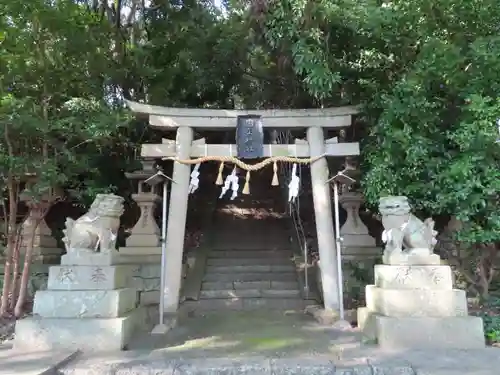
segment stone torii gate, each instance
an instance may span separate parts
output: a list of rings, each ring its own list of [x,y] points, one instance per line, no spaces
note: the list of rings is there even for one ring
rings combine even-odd
[[[352,116],[358,112],[355,107],[344,107],[323,109],[273,110],[235,110],[171,108],[144,104],[128,101],[127,104],[134,113],[149,115],[149,125],[160,130],[176,130],[176,141],[164,139],[162,144],[142,144],[141,157],[147,159],[161,158],[174,156],[182,160],[194,157],[213,156],[236,156],[237,144],[206,144],[204,139],[193,140],[193,128],[208,130],[235,128],[238,116],[255,115],[261,116],[263,127],[272,129],[295,128],[307,129],[307,140],[296,140],[294,144],[264,145],[264,157],[276,156],[313,157],[322,155],[342,157],[359,155],[359,143],[337,143],[336,138],[325,140],[323,128],[341,129],[351,125]],[[191,166],[174,161],[173,179],[176,183],[172,184],[166,240],[167,256],[165,267],[165,283],[163,287],[164,309],[166,313],[177,312],[181,282],[182,260],[187,212]],[[326,158],[322,158],[310,165],[319,254],[321,261],[321,274],[325,308],[338,311],[340,306],[338,292],[337,264],[330,194],[330,188],[327,182],[329,174]]]

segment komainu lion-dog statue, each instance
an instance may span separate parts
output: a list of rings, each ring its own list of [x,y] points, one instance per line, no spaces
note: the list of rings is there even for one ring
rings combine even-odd
[[[88,212],[76,220],[69,218],[66,221],[66,228],[63,232],[65,236],[63,240],[68,254],[78,252],[110,252],[115,250],[117,235],[120,223],[120,217],[124,210],[124,198],[113,194],[98,194],[91,206]]]
[[[437,242],[436,237],[437,233],[434,229],[434,221],[430,218],[422,221],[411,213],[411,209],[406,196],[390,196],[380,198],[379,203],[379,211],[382,216],[382,222],[384,229],[382,235],[382,239],[385,244],[383,259],[383,263],[390,264],[407,263],[411,258],[420,261],[427,259],[433,264],[440,258],[432,252]]]

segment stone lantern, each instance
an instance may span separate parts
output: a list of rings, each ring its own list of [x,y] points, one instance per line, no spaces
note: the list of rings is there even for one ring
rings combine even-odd
[[[132,194],[132,199],[136,202],[140,209],[140,215],[139,219],[131,231],[130,235],[126,240],[126,246],[119,249],[121,255],[124,262],[133,266],[131,278],[127,284],[137,289],[139,293],[139,300],[141,305],[157,304],[160,298],[161,270],[161,235],[159,227],[154,216],[154,212],[157,205],[161,202],[161,198],[156,190],[148,186],[144,181],[156,173],[154,166],[154,161],[150,160],[141,161],[144,169],[130,173],[126,173],[126,177],[133,181],[137,181],[138,187],[137,193]]]
[[[344,192],[339,199],[340,204],[347,214],[347,218],[344,224],[340,229],[340,233],[343,239],[343,245],[346,247],[371,247],[375,246],[375,239],[369,235],[368,229],[359,216],[359,210],[364,201],[363,194],[356,192]]]
[[[137,193],[132,194],[132,198],[137,204],[140,209],[140,215],[139,219],[131,231],[130,235],[126,240],[126,247],[120,249],[121,254],[141,257],[141,263],[150,256],[154,256],[154,260],[161,255],[160,236],[160,230],[154,217],[154,213],[156,206],[161,200],[161,198],[154,189],[151,189],[143,182],[154,174],[153,163],[146,160],[143,164],[144,168],[143,170],[130,173],[126,173],[126,177],[131,180],[138,182],[138,188]]]
[[[22,225],[20,235],[21,245],[19,249],[21,258],[21,262],[32,240],[33,240],[32,258],[32,264],[30,271],[29,295],[31,296],[38,290],[46,288],[49,269],[50,265],[59,264],[63,253],[63,249],[59,247],[57,241],[52,234],[52,231],[45,220],[45,216],[50,208],[54,203],[56,199],[62,195],[61,189],[51,189],[47,192],[36,198],[24,190],[20,196],[20,201],[24,202],[29,209],[28,216]]]
[[[348,260],[354,260],[358,261],[363,260],[374,259],[381,255],[381,249],[376,246],[376,240],[369,233],[368,229],[361,219],[358,211],[364,202],[363,194],[353,191],[344,191],[338,201],[347,214],[346,220],[340,230],[342,240],[342,251],[343,259]]]
[[[56,197],[61,195],[60,190],[54,190],[41,196],[37,199],[26,192],[21,193],[20,200],[28,206],[29,210],[28,216],[22,225],[21,234],[21,246],[20,248],[21,254],[24,254],[31,240],[33,239],[33,259],[35,263],[55,264],[59,263],[63,250],[58,246],[57,241],[53,236],[51,230],[46,223],[45,216],[52,205]]]

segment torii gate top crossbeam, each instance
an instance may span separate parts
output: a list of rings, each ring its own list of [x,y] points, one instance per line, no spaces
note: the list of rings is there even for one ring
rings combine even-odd
[[[351,126],[351,116],[359,112],[357,107],[344,107],[321,109],[296,109],[286,110],[280,109],[274,110],[237,110],[203,109],[173,108],[149,105],[130,101],[126,101],[129,108],[136,113],[149,115],[149,121],[151,126],[164,129],[182,127],[186,126],[196,128],[234,128],[236,125],[236,117],[246,115],[258,115],[262,117],[263,121],[263,126],[269,128],[306,128],[311,127],[334,128],[341,128]]]

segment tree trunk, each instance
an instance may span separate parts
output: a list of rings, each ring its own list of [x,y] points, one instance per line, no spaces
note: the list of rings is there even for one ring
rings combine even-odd
[[[34,224],[33,232],[31,233],[31,237],[28,244],[24,258],[23,269],[20,282],[19,294],[15,305],[14,312],[15,318],[21,318],[24,312],[24,306],[26,301],[29,279],[30,281],[30,268],[32,257],[35,237],[37,228],[41,220],[37,219]]]
[[[8,180],[9,206],[7,225],[7,241],[6,258],[4,266],[4,281],[0,306],[0,317],[3,317],[8,312],[9,302],[9,296],[11,288],[11,269],[14,251],[16,245],[15,241],[16,237],[15,227],[16,229],[17,203],[17,199],[16,188],[14,180],[10,177]]]
[[[479,276],[478,284],[481,290],[481,294],[480,296],[483,301],[489,300],[489,289],[495,275],[495,262],[497,255],[497,249],[495,244],[480,244],[475,251],[480,253],[478,264],[478,278]]]
[[[12,262],[13,246],[10,242],[10,240],[7,241],[6,257],[4,265],[4,278],[3,283],[2,294],[0,304],[0,318],[6,315],[8,311],[9,303],[9,295],[11,288],[11,268]]]
[[[16,238],[16,242],[13,253],[13,264],[12,275],[11,292],[10,309],[15,309],[15,302],[19,293],[18,287],[19,271],[20,254],[20,250],[22,243],[22,225],[17,229]]]

